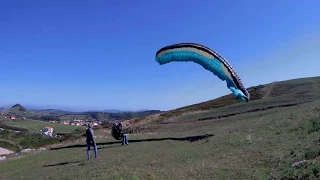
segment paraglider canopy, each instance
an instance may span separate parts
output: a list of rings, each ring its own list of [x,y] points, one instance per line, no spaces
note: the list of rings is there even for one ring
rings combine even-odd
[[[216,52],[203,45],[198,44],[194,43],[178,43],[180,44],[175,44],[164,47],[160,49],[156,52],[156,56],[155,58],[158,63],[162,65],[172,62],[185,62],[190,61],[196,63],[200,65],[205,69],[212,72],[214,74],[220,79],[226,81],[228,89],[230,89],[237,99],[240,99],[246,102],[250,101],[250,95],[248,91],[244,87],[241,80],[235,71],[229,63],[229,62]]]

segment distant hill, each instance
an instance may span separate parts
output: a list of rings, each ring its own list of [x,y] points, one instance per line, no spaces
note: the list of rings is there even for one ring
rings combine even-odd
[[[106,110],[102,110],[102,112],[113,113],[119,113],[123,111],[116,109],[108,109]]]
[[[28,119],[40,120],[44,121],[55,120],[73,120],[77,119],[88,120],[95,120],[106,121],[119,120],[135,118],[139,118],[161,112],[160,110],[152,110],[136,112],[124,112],[120,111],[112,110],[108,112],[97,111],[77,112],[67,111],[56,109],[48,109],[32,110],[28,110],[21,105],[20,104],[16,104],[9,109],[4,109],[2,112],[6,113],[8,115],[13,115],[17,117],[18,118],[22,117],[26,117]]]
[[[94,110],[89,110],[81,112],[68,111],[57,109],[37,109],[32,111],[47,113],[54,114],[79,114],[91,112],[97,112],[114,113],[119,113],[123,111],[115,109],[105,110],[100,111]]]
[[[79,112],[66,111],[58,109],[41,109],[39,110],[32,110],[32,111],[45,113],[54,114],[78,114]]]
[[[132,112],[140,112],[151,111],[153,110],[146,109],[143,109],[134,111]]]
[[[28,109],[25,109],[22,105],[18,104],[13,105],[9,110],[12,111],[20,111],[24,112]]]
[[[100,112],[86,112],[77,114],[77,116],[82,115],[82,118],[89,119],[106,120],[121,120],[126,119],[139,118],[154,114],[162,112],[159,110],[148,110],[150,111],[134,112],[118,112],[114,113]]]
[[[109,109],[107,110],[102,110],[102,112],[112,113],[116,113],[131,112],[140,112],[153,111],[148,109],[134,110],[123,110],[113,109]]]
[[[160,110],[156,110],[138,111],[134,112],[117,110],[118,109],[109,109],[102,111],[92,111],[78,112],[68,111],[57,109],[30,109],[28,110],[20,104],[16,104],[9,108],[10,109],[1,108],[0,111],[4,113],[8,116],[13,115],[19,118],[24,117],[28,119],[40,120],[44,121],[55,120],[73,120],[77,119],[88,120],[93,120],[108,121],[128,119],[135,118],[139,118],[157,113],[161,112]]]
[[[140,112],[151,111],[147,109],[143,109],[134,111],[129,111],[114,109],[110,109],[99,111],[101,110],[89,110],[81,112],[68,111],[57,109],[32,109],[31,111],[46,113],[55,114],[81,114],[91,112],[95,112],[112,113],[116,113],[133,112]]]
[[[132,112],[127,112],[115,113],[111,113],[109,114],[110,118],[117,119],[126,119],[139,118],[154,114],[156,114],[161,112],[163,111],[157,110],[148,110],[148,111]]]

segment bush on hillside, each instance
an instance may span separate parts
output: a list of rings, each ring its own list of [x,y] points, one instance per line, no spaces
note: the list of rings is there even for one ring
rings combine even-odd
[[[0,139],[0,147],[10,150],[15,151],[13,152],[17,152],[21,149],[19,147],[8,142],[4,141],[1,141]]]
[[[102,123],[102,127],[105,128],[112,128],[114,124],[115,123],[108,121],[106,121]]]

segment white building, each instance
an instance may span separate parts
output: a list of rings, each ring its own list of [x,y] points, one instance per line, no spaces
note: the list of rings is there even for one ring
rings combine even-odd
[[[48,126],[47,126],[43,128],[42,131],[45,135],[52,137],[53,132],[53,128]]]

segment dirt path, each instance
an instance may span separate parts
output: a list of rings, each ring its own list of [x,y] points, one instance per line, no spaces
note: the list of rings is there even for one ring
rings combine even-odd
[[[0,146],[0,155],[4,155],[14,153],[14,152],[7,149],[1,148]]]
[[[268,97],[270,94],[273,88],[276,83],[277,82],[273,82],[270,86],[266,93],[263,97],[264,98]]]

